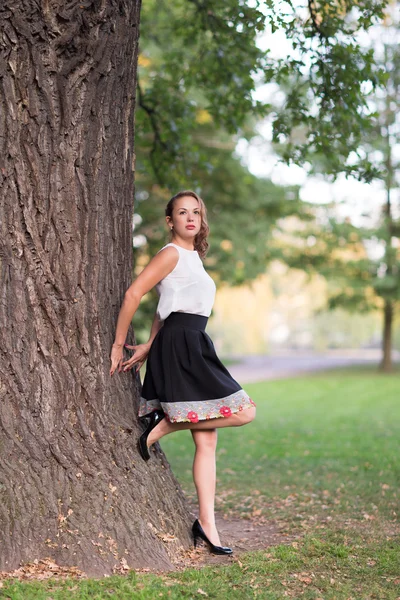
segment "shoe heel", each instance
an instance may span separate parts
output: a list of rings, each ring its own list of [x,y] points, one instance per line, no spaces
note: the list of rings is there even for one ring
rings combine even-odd
[[[209,540],[201,526],[197,518],[192,527],[192,532],[194,540],[194,546],[196,549],[197,543],[198,538],[206,543],[212,553],[217,554],[229,555],[232,554],[232,549],[228,547],[216,546]]]
[[[203,541],[201,537],[199,536],[194,536],[193,542],[195,550],[197,548],[201,548],[202,546]]]
[[[145,461],[149,460],[150,456],[149,449],[147,445],[147,439],[150,433],[156,426],[165,416],[164,412],[159,410],[154,410],[149,416],[147,427],[140,437],[138,441],[138,449],[140,454]],[[143,418],[141,416],[140,420],[143,422]]]

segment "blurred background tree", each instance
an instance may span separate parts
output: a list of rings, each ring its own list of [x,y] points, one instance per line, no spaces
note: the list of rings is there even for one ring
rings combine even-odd
[[[400,100],[400,44],[399,25],[394,11],[388,11],[384,22],[377,28],[373,39],[375,68],[383,74],[384,85],[370,89],[367,102],[370,115],[369,124],[358,132],[357,141],[349,158],[353,169],[357,164],[368,165],[368,180],[380,182],[386,198],[382,205],[377,204],[374,214],[359,214],[356,225],[350,218],[340,216],[340,206],[324,204],[309,206],[310,213],[314,214],[314,220],[298,226],[293,240],[293,232],[287,232],[291,241],[283,237],[278,244],[288,265],[322,274],[329,280],[329,293],[328,300],[330,308],[342,307],[353,312],[380,311],[382,315],[382,352],[381,369],[388,372],[392,370],[392,344],[394,317],[400,305],[400,197],[399,158],[400,130],[399,110]],[[314,172],[331,173],[332,164],[339,173],[340,166],[331,161],[329,153],[322,154],[311,149],[309,157],[312,162]]]
[[[163,210],[170,197],[179,189],[193,189],[201,194],[207,203],[212,250],[205,262],[216,283],[227,282],[233,285],[251,280],[264,271],[270,257],[268,246],[273,226],[277,219],[298,212],[301,206],[296,186],[281,187],[251,174],[234,152],[239,137],[252,136],[257,119],[266,114],[267,107],[253,100],[254,73],[266,67],[263,53],[256,45],[257,32],[264,27],[265,16],[258,10],[232,2],[223,4],[213,1],[206,10],[199,3],[186,1],[173,3],[150,1],[143,6],[141,30],[141,50],[139,62],[138,106],[136,116],[136,199],[134,223],[134,242],[137,273],[164,243],[168,243]],[[144,298],[135,317],[136,335],[141,340],[146,339],[158,296],[154,291]]]

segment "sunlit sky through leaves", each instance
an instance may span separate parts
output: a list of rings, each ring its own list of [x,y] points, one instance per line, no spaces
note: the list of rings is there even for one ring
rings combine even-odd
[[[362,183],[351,177],[339,176],[335,182],[331,182],[322,176],[309,176],[306,168],[293,165],[289,166],[280,161],[278,156],[274,152],[271,145],[272,133],[272,119],[267,119],[257,127],[259,135],[249,142],[244,139],[239,140],[236,150],[239,155],[252,173],[258,176],[271,178],[274,183],[282,185],[296,184],[301,186],[301,198],[306,201],[315,202],[336,202],[338,213],[344,218],[350,218],[353,223],[358,226],[372,226],[380,216],[380,209],[385,199],[385,193],[382,182],[375,181],[370,184]],[[272,34],[270,30],[260,34],[258,45],[264,50],[269,50],[272,56],[276,58],[282,58],[292,53],[290,40],[286,39],[284,32],[280,30]],[[368,33],[359,34],[357,38],[360,43],[367,45],[373,43],[377,54],[381,51],[383,41],[390,36],[393,44],[393,30],[377,26],[369,29]],[[278,103],[282,102],[284,96],[275,83],[266,85],[259,85],[255,93],[255,98],[260,101]],[[397,188],[393,194],[393,198],[400,206],[400,192]],[[305,3],[297,2],[300,14],[305,12]],[[395,158],[400,161],[400,144],[395,149]],[[392,10],[397,10],[395,4]],[[255,4],[249,0],[250,5]]]

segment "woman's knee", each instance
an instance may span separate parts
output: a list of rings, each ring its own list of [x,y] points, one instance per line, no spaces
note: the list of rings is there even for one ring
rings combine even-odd
[[[247,424],[251,422],[255,419],[256,413],[256,409],[253,405],[249,408],[244,410],[237,413],[236,413],[238,417],[238,424],[239,426]]]
[[[211,451],[215,451],[217,444],[217,429],[210,429],[208,430],[192,430],[192,434],[197,450]]]

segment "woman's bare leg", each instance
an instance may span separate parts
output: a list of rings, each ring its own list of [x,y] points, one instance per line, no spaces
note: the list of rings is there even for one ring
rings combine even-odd
[[[150,433],[147,439],[148,446],[150,446],[163,437],[168,434],[177,431],[189,429],[194,430],[207,430],[225,427],[240,426],[244,425],[252,421],[255,418],[256,410],[253,406],[242,411],[235,413],[228,417],[223,417],[200,421],[196,423],[189,422],[172,423],[163,418]]]
[[[215,503],[216,475],[216,461],[217,429],[210,429],[208,430],[192,430],[192,434],[196,447],[193,465],[193,477],[197,493],[199,506],[199,521],[210,541],[215,545],[220,546],[221,544],[215,523],[214,507]]]

